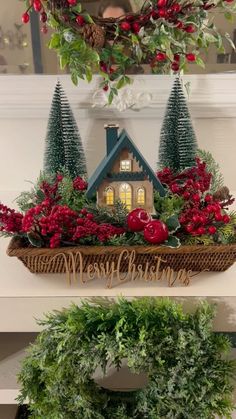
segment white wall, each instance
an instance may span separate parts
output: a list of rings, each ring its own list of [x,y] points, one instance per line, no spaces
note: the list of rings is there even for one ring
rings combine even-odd
[[[54,87],[56,80],[56,76],[0,76],[0,150],[1,154],[0,175],[0,191],[14,190],[19,191],[27,187],[23,180],[34,180],[42,167],[43,151],[48,115]],[[61,80],[73,108],[85,146],[88,162],[88,168],[91,173],[104,155],[105,147],[103,124],[114,121],[126,128],[149,162],[155,169],[158,153],[159,136],[166,103],[173,80],[170,76],[156,76],[136,77],[132,92],[133,98],[136,108],[140,106],[142,95],[146,94],[145,101],[148,106],[142,109],[120,112],[113,108],[92,108],[93,101],[92,97],[98,82],[97,78],[91,86],[83,83],[77,89],[73,86],[68,76],[62,76]],[[235,167],[236,143],[236,74],[226,75],[190,76],[184,76],[184,82],[191,82],[191,91],[189,105],[198,139],[199,146],[212,152],[221,165],[225,180],[232,190],[236,190]],[[103,97],[99,96],[98,102],[100,103]],[[128,92],[125,99],[128,100]]]

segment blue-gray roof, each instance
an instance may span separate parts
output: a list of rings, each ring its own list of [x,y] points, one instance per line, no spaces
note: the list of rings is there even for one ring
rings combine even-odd
[[[148,163],[144,158],[128,134],[124,129],[120,135],[118,140],[116,144],[108,156],[104,157],[104,158],[91,177],[90,177],[88,186],[87,195],[88,197],[92,197],[97,190],[102,181],[106,178],[114,163],[117,158],[122,150],[126,148],[130,151],[139,163],[148,178],[152,183],[155,190],[159,192],[161,196],[164,196],[166,192],[161,183],[152,169]]]

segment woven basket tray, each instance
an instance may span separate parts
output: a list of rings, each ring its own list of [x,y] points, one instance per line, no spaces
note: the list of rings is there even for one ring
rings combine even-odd
[[[10,243],[7,250],[7,254],[12,257],[16,257],[33,273],[63,273],[83,271],[87,272],[89,266],[96,264],[106,266],[106,264],[119,263],[119,272],[127,272],[129,264],[129,256],[133,250],[135,257],[134,262],[136,266],[140,265],[144,270],[148,263],[149,267],[157,264],[158,257],[161,258],[160,265],[160,269],[165,269],[169,267],[175,271],[183,269],[196,272],[205,271],[214,271],[218,272],[227,270],[236,260],[236,244],[229,245],[195,246],[182,246],[177,249],[171,249],[166,247],[144,246],[120,247],[95,247],[91,246],[73,247],[69,247],[54,249],[24,247],[21,240],[13,238]],[[123,258],[120,257],[123,251]]]

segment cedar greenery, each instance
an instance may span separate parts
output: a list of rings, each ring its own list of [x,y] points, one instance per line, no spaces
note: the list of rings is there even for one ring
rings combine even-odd
[[[208,172],[211,173],[212,177],[211,186],[209,192],[214,194],[216,192],[221,188],[224,186],[224,178],[220,170],[220,166],[215,160],[211,153],[209,151],[198,149],[197,154],[200,159],[204,162],[206,163],[207,169]]]
[[[116,302],[105,299],[98,299],[91,301],[83,301],[80,307],[74,305],[63,311],[49,314],[39,324],[45,328],[31,347],[22,367],[19,377],[21,392],[18,400],[21,404],[28,398],[32,419],[160,419],[164,418],[187,419],[214,419],[215,415],[230,419],[233,408],[233,380],[235,376],[235,362],[228,358],[231,346],[226,336],[212,333],[212,323],[214,316],[214,308],[206,303],[200,304],[192,314],[184,312],[182,305],[167,299],[153,298],[143,298],[130,301],[122,298]],[[133,373],[147,372],[148,380],[148,387],[132,392],[115,392],[99,387],[92,378],[97,367],[101,367],[105,375],[108,366],[112,365],[119,369],[124,359]]]

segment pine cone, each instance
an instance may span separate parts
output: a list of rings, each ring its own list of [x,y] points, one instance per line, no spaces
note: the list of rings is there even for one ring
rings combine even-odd
[[[86,42],[93,48],[101,48],[104,46],[106,37],[105,36],[105,31],[101,26],[94,24],[86,24],[83,28],[83,36]]]
[[[230,192],[228,187],[225,186],[221,188],[216,192],[215,192],[213,196],[215,200],[217,200],[221,202],[228,200],[232,198],[232,195],[230,195]]]

